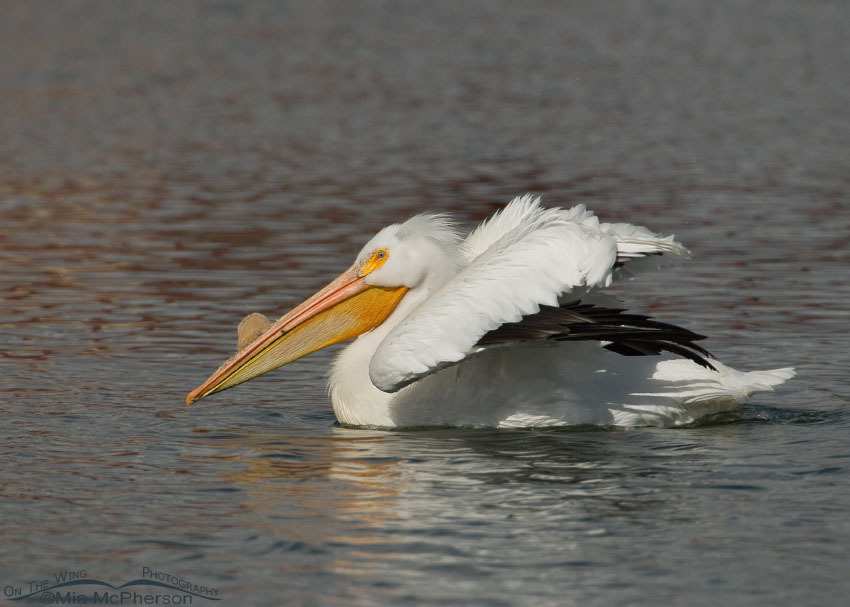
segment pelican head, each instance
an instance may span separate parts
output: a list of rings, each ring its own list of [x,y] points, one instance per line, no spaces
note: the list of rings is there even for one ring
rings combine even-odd
[[[190,404],[202,398],[242,383],[328,346],[354,338],[373,329],[386,321],[404,299],[412,302],[432,292],[457,272],[460,257],[458,251],[460,239],[451,223],[444,215],[423,213],[403,223],[386,226],[362,248],[351,267],[322,289],[275,322],[217,370],[200,386],[188,394],[186,402]]]

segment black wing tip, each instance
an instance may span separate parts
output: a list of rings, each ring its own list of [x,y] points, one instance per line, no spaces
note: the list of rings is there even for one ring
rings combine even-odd
[[[482,346],[544,340],[565,341],[590,341],[609,342],[602,346],[610,351],[627,356],[659,355],[663,352],[668,352],[690,360],[710,370],[718,371],[709,359],[714,358],[709,351],[693,342],[707,338],[680,326],[654,320],[647,315],[628,313],[624,309],[600,307],[576,299],[558,306],[541,305],[537,313],[526,316],[519,322],[505,324],[485,334],[476,344]]]
[[[712,356],[694,344],[686,343],[681,344],[657,340],[627,340],[619,342],[612,342],[602,347],[611,351],[626,356],[635,356],[658,355],[666,351],[692,361],[707,369],[717,372],[718,370],[709,360]]]

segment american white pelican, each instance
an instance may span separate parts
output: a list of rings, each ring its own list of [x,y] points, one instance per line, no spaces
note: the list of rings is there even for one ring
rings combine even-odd
[[[688,251],[671,236],[660,236],[639,225],[602,223],[582,205],[568,209],[542,209],[537,198],[519,197],[463,239],[445,214],[422,214],[383,229],[364,246],[352,266],[326,287],[274,323],[254,314],[240,324],[240,351],[186,397],[188,403],[239,384],[327,346],[357,337],[337,358],[329,378],[329,394],[340,424],[377,427],[451,426],[519,427],[585,424],[612,425],[668,425],[688,423],[704,415],[737,407],[754,392],[769,390],[795,375],[792,368],[742,373],[724,365],[693,342],[703,337],[685,329],[621,311],[612,297],[599,292],[613,281],[641,269],[688,256]]]

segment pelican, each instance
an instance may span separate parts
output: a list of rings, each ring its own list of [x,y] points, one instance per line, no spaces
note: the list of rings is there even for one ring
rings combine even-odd
[[[635,273],[690,256],[688,250],[670,236],[659,235],[646,228],[625,223],[603,223],[582,204],[569,209],[541,207],[540,199],[527,195],[515,199],[463,238],[446,214],[425,213],[383,229],[363,246],[352,266],[324,288],[275,322],[255,313],[240,324],[238,352],[186,397],[188,404],[251,379],[332,344],[355,338],[335,359],[327,386],[336,417],[342,425],[390,428],[431,426],[532,427],[576,425],[669,426],[690,423],[705,415],[738,408],[754,392],[769,391],[794,375],[793,368],[743,372],[727,367],[694,342],[704,337],[681,327],[626,312],[604,288]]]

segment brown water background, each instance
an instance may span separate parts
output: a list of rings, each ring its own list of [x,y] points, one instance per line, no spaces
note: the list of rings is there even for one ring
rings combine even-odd
[[[848,381],[850,309],[850,6],[844,2],[324,2],[4,1],[0,1],[0,562],[1,603],[32,581],[77,568],[117,586],[138,577],[144,565],[219,590],[224,605],[838,605],[850,591],[850,385]],[[626,285],[620,292],[630,307],[711,335],[708,346],[725,361],[740,368],[798,367],[799,377],[734,414],[693,428],[540,432],[449,430],[382,432],[338,428],[324,391],[327,351],[187,409],[182,398],[235,348],[235,325],[249,311],[278,316],[341,271],[373,231],[424,209],[454,212],[464,224],[479,221],[512,197],[531,190],[552,206],[585,203],[607,221],[633,221],[676,236],[693,251],[694,261]]]

